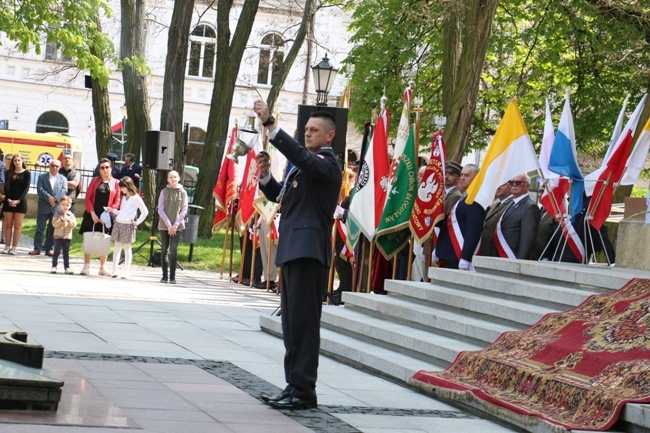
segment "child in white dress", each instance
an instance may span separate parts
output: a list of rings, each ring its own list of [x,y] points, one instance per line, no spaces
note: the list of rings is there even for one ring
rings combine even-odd
[[[113,265],[112,277],[117,279],[119,263],[121,258],[121,250],[124,249],[124,271],[122,274],[122,279],[127,279],[130,275],[130,271],[132,260],[132,244],[136,238],[136,227],[145,220],[149,213],[147,208],[131,178],[126,176],[119,180],[119,185],[122,196],[119,210],[111,208],[105,208],[109,213],[115,217],[114,226],[112,232],[111,237],[114,242]],[[140,213],[139,217],[135,219],[139,209]]]

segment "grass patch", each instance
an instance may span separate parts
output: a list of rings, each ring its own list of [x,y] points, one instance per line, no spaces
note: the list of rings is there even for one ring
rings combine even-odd
[[[199,238],[193,248],[191,262],[189,262],[190,244],[181,242],[178,248],[178,261],[185,269],[196,270],[221,271],[225,231],[221,230],[213,235],[211,239],[205,239]],[[133,264],[144,266],[148,265],[150,249],[150,240],[151,233],[150,229],[141,229],[136,232],[137,241],[132,245],[134,250],[140,245],[145,244],[133,258]],[[78,229],[75,230],[70,250],[70,256],[83,257],[82,246],[82,236],[78,233]],[[238,273],[241,257],[238,236],[234,235],[235,249],[233,253],[233,275]],[[23,223],[23,233],[27,236],[34,238],[36,226],[36,219],[26,218]],[[230,254],[227,250],[223,271],[225,275],[229,273]],[[160,251],[160,246],[154,242],[154,251]],[[228,251],[230,248],[230,239],[228,239]],[[108,258],[112,261],[112,251]],[[154,236],[158,236],[158,232],[154,231]],[[82,219],[78,217],[78,225]]]

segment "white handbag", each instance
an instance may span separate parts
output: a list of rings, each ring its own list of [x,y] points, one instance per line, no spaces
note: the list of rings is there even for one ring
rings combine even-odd
[[[94,224],[93,227],[93,231],[83,233],[83,240],[82,249],[84,254],[106,256],[109,254],[111,245],[111,236],[105,233],[103,227],[101,232],[94,230]]]

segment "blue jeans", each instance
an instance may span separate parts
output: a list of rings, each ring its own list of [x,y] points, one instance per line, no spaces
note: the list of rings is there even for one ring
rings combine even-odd
[[[58,258],[61,252],[63,252],[63,259],[64,269],[69,268],[69,250],[71,242],[69,239],[64,239],[58,238],[60,239],[54,239],[54,253],[52,259],[52,267],[57,267],[58,263]]]
[[[53,237],[54,227],[52,226],[53,210],[49,213],[39,213],[37,216],[36,232],[34,238],[34,250],[42,252],[45,251],[53,251]],[[45,246],[43,244],[43,233],[46,232]],[[46,224],[47,226],[47,232],[46,229]]]

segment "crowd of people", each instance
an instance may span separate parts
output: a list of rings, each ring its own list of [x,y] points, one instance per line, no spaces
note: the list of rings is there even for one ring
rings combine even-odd
[[[112,273],[106,269],[108,253],[99,256],[100,265],[98,275],[129,278],[132,261],[132,244],[135,240],[137,227],[147,218],[149,211],[139,194],[139,185],[142,169],[131,152],[125,155],[125,163],[120,169],[115,166],[116,155],[112,153],[101,159],[85,192],[84,204],[85,208],[79,225],[75,216],[75,203],[81,191],[81,173],[75,168],[71,153],[63,153],[61,160],[51,160],[48,165],[48,171],[39,175],[36,181],[37,205],[36,227],[32,250],[28,254],[32,256],[46,255],[52,257],[51,273],[57,273],[58,262],[61,255],[65,274],[74,274],[70,268],[69,251],[75,228],[79,227],[78,233],[83,238],[84,233],[99,232],[109,235],[114,244]],[[6,154],[4,158],[4,165],[0,170],[0,197],[2,222],[1,241],[5,245],[0,253],[14,256],[22,234],[23,221],[27,212],[27,196],[32,181],[30,172],[20,154]],[[188,207],[187,193],[179,182],[181,176],[175,171],[169,171],[168,184],[158,198],[159,231],[162,245],[162,277],[161,282],[175,284],[175,271],[177,264],[177,248]],[[84,265],[79,274],[89,276],[92,254],[84,253]],[[122,249],[124,253],[124,265],[121,272],[120,267]]]

